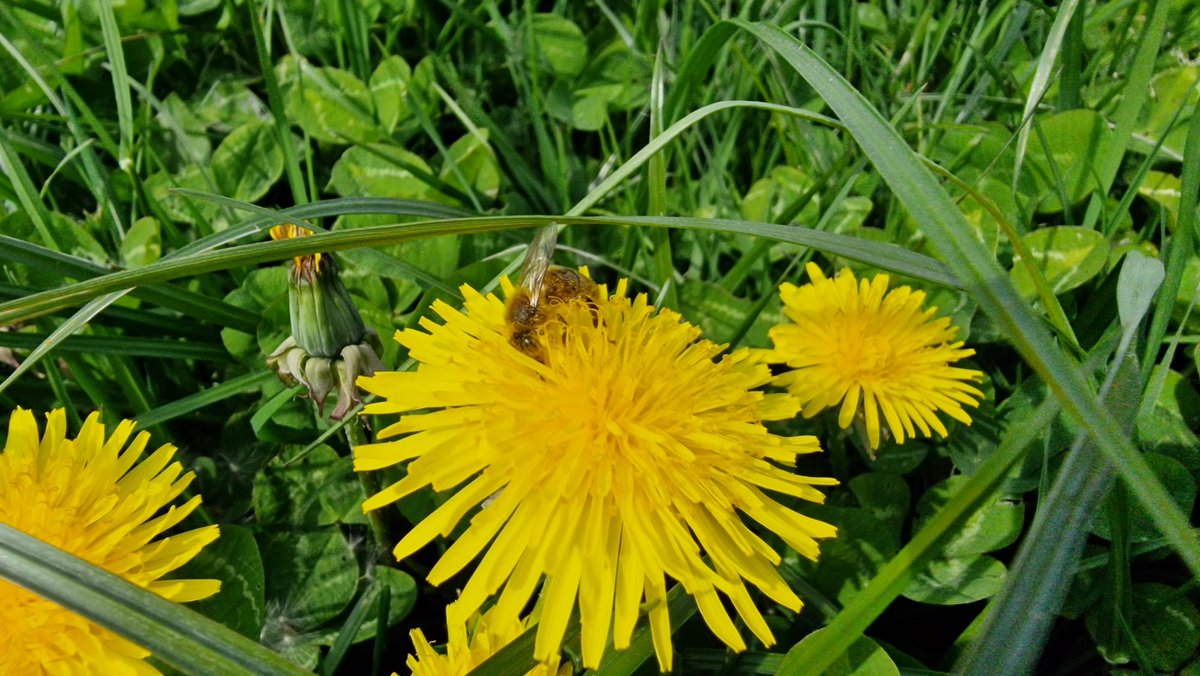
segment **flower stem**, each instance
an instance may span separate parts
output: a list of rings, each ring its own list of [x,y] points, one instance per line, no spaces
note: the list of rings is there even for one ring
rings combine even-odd
[[[383,515],[383,510],[372,510],[366,514],[373,535],[378,545],[385,551],[390,550],[395,540],[389,536],[389,526]],[[343,426],[350,449],[368,443],[362,424],[357,419]],[[373,495],[381,490],[375,472],[355,472],[367,497]]]

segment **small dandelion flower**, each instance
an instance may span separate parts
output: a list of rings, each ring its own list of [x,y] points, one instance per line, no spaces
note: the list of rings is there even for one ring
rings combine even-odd
[[[170,506],[195,476],[171,460],[176,448],[165,444],[139,463],[150,437],[140,432],[125,449],[135,423],[123,420],[108,438],[97,414],[90,415],[76,439],[66,439],[66,416],[61,408],[50,413],[41,439],[33,413],[18,408],[11,416],[6,444],[0,458],[0,522],[40,539],[174,602],[196,601],[215,594],[221,586],[218,580],[159,579],[186,563],[218,537],[218,526],[209,526],[155,540],[180,522],[201,503],[198,495],[179,506]],[[159,673],[143,660],[151,653],[130,641],[16,585],[0,581],[0,674],[76,673],[131,674]]]
[[[889,277],[882,273],[870,280],[857,281],[849,269],[829,280],[814,263],[806,266],[811,282],[799,288],[786,282],[780,289],[785,315],[793,322],[773,327],[769,333],[775,347],[773,358],[793,368],[777,377],[775,384],[783,386],[798,398],[806,419],[840,403],[838,424],[845,429],[854,419],[861,405],[870,448],[878,448],[881,436],[880,411],[897,444],[919,433],[927,437],[935,431],[944,438],[948,431],[937,415],[939,411],[967,425],[972,421],[962,406],[976,406],[983,393],[969,382],[982,380],[982,372],[950,365],[976,353],[953,340],[958,330],[946,317],[934,319],[937,308],[922,309],[926,294],[903,285],[888,292]]]
[[[410,631],[415,653],[409,656],[406,663],[412,676],[464,676],[521,635],[532,624],[531,619],[501,618],[494,607],[481,615],[465,619],[455,612],[455,603],[447,607],[447,623],[448,637],[445,653],[440,653],[433,648],[420,629]],[[525,676],[570,676],[573,670],[569,662],[559,667],[559,657],[555,654],[547,662],[539,664],[529,671]]]
[[[483,554],[451,614],[451,625],[474,613],[494,594],[500,617],[517,617],[544,578],[534,657],[544,662],[557,656],[572,609],[579,603],[583,665],[597,668],[610,634],[616,650],[627,648],[644,599],[660,667],[668,671],[672,662],[666,578],[675,579],[695,598],[704,620],[719,638],[736,651],[747,648],[718,592],[727,597],[747,628],[767,646],[775,641],[745,582],[786,608],[798,611],[802,602],[776,571],[782,557],[745,523],[755,521],[807,558],[818,556],[817,539],[835,536],[836,528],[784,507],[767,491],[821,503],[825,497],[814,486],[837,484],[833,479],[802,477],[789,470],[798,454],[820,451],[815,437],[782,437],[769,432],[762,422],[791,418],[799,408],[791,395],[758,391],[772,379],[768,368],[743,350],[727,355],[675,312],[650,307],[644,295],[627,298],[623,280],[611,296],[605,286],[545,308],[551,314],[518,342],[504,301],[464,286],[465,313],[438,301],[433,307],[444,323],[422,320],[422,329],[398,331],[396,338],[419,364],[414,372],[383,372],[359,380],[360,387],[386,399],[367,406],[365,414],[406,413],[379,436],[404,438],[356,447],[355,469],[374,470],[408,461],[407,476],[365,501],[364,510],[377,509],[427,486],[456,493],[403,538],[393,552],[402,560],[440,535],[445,537],[478,505],[468,527],[429,573],[431,583],[441,584]],[[520,297],[505,279],[506,295]],[[538,350],[521,349],[534,340]]]

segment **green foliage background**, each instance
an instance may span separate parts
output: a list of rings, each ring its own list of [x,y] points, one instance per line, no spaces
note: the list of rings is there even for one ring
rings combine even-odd
[[[460,283],[493,289],[500,274],[513,274],[535,226],[563,222],[558,262],[589,267],[603,281],[627,277],[659,303],[678,309],[720,343],[767,346],[766,329],[782,319],[776,288],[812,261],[919,287],[963,330],[989,394],[969,428],[954,424],[950,438],[884,446],[874,459],[830,419],[788,423],[782,432],[818,434],[828,452],[800,469],[842,480],[825,505],[804,510],[841,528],[816,565],[785,551],[784,574],[808,604],[803,613],[771,612],[779,644],[733,655],[714,639],[678,590],[671,596],[679,673],[1094,672],[1105,668],[1190,673],[1200,670],[1199,544],[1191,524],[1200,473],[1196,227],[1200,172],[1200,7],[1191,1],[828,2],[824,0],[451,3],[415,0],[187,0],[104,2],[22,0],[0,6],[0,352],[6,367],[0,402],[41,411],[64,405],[75,424],[92,408],[112,422],[129,416],[182,449],[205,501],[200,520],[222,523],[222,538],[183,572],[225,580],[222,595],[180,610],[0,528],[0,574],[36,589],[151,647],[164,667],[196,672],[205,659],[237,671],[402,672],[411,627],[444,640],[443,608],[456,591],[422,582],[436,549],[396,564],[386,545],[446,497],[422,493],[370,524],[359,509],[365,489],[349,463],[354,427],[330,423],[264,368],[264,359],[289,333],[284,260],[300,253],[335,250],[364,319],[383,336],[415,323],[437,297],[456,303]],[[602,673],[655,672],[648,633],[640,629],[630,650],[606,658]],[[533,643],[521,638],[480,671],[523,674]],[[260,244],[272,223],[304,220],[328,235]],[[385,339],[384,363],[404,369],[407,357]]]

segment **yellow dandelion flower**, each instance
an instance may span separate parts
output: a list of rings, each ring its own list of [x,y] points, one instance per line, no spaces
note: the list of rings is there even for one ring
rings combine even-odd
[[[432,647],[420,629],[411,630],[410,637],[414,646],[414,653],[407,658],[407,665],[412,676],[464,676],[521,635],[532,623],[529,619],[505,618],[499,616],[495,608],[466,620],[456,610],[456,602],[447,606],[447,621],[448,637],[445,653],[439,653]],[[569,676],[574,671],[569,663],[559,666],[559,658],[555,654],[546,663],[541,663],[528,672],[525,676]]]
[[[937,308],[922,309],[926,294],[903,285],[888,292],[889,276],[879,273],[870,281],[858,281],[848,269],[830,280],[812,262],[806,266],[811,282],[799,288],[787,282],[780,289],[785,315],[793,322],[773,327],[769,333],[775,347],[773,358],[793,368],[775,380],[799,399],[804,417],[809,418],[840,403],[839,424],[844,429],[853,421],[861,404],[869,443],[872,449],[880,446],[880,410],[897,444],[919,433],[927,437],[934,431],[944,438],[948,431],[936,414],[940,411],[969,426],[971,419],[962,406],[976,406],[983,393],[969,382],[982,380],[982,372],[950,365],[976,353],[953,340],[958,330],[947,317],[934,318]]]
[[[138,464],[150,437],[142,431],[122,453],[135,424],[124,420],[108,438],[97,414],[90,415],[76,439],[66,439],[66,418],[62,408],[49,413],[42,437],[32,413],[19,407],[11,416],[6,444],[0,458],[0,522],[47,542],[171,601],[187,602],[215,595],[221,584],[216,580],[159,579],[187,562],[219,535],[216,525],[154,540],[187,516],[200,502],[199,496],[163,511],[193,479],[193,473],[183,474],[180,463],[169,463],[176,449],[166,444]],[[143,661],[150,653],[130,641],[16,585],[0,579],[0,674],[90,673],[101,674],[150,674],[159,672]]]
[[[797,611],[802,603],[777,572],[780,556],[745,524],[743,516],[780,536],[791,548],[812,559],[819,553],[816,539],[835,536],[835,527],[801,515],[777,502],[767,491],[821,503],[823,496],[814,486],[837,484],[833,479],[803,477],[788,470],[797,455],[821,450],[815,437],[780,437],[766,430],[762,421],[792,418],[799,408],[792,396],[757,391],[772,379],[768,368],[743,351],[720,357],[721,346],[700,338],[700,330],[669,310],[656,310],[643,295],[628,299],[624,280],[612,296],[603,285],[588,296],[549,306],[552,317],[537,327],[535,357],[514,342],[503,300],[463,286],[466,312],[435,302],[442,324],[422,319],[423,330],[402,330],[395,337],[419,364],[414,372],[386,372],[359,379],[359,386],[385,399],[365,408],[368,414],[407,413],[379,435],[401,439],[356,447],[355,468],[373,470],[408,461],[407,477],[366,500],[364,510],[377,509],[427,486],[457,493],[401,539],[394,551],[401,560],[453,528],[478,505],[482,507],[430,572],[429,581],[440,585],[486,551],[460,596],[452,623],[477,612],[488,597],[500,592],[495,606],[503,617],[516,617],[544,578],[534,658],[545,662],[558,654],[569,616],[578,601],[584,666],[597,667],[610,634],[617,650],[628,647],[644,598],[658,659],[664,671],[673,663],[666,595],[668,576],[695,598],[703,618],[721,640],[738,651],[746,647],[717,591],[725,595],[751,632],[769,646],[775,640],[744,582],[749,582],[778,604]],[[506,295],[516,294],[505,280]]]

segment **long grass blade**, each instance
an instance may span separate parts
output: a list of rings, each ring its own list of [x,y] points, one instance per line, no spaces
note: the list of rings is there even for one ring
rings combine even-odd
[[[306,674],[283,658],[225,626],[140,588],[102,569],[4,524],[0,524],[0,577],[42,596],[107,628],[150,650],[159,659],[188,673],[248,673],[269,675]]]
[[[685,217],[583,217],[500,216],[440,220],[386,225],[324,233],[296,239],[248,244],[182,258],[164,259],[137,269],[121,271],[0,304],[0,323],[20,321],[69,308],[102,294],[216,271],[285,260],[294,256],[392,244],[435,236],[489,232],[554,223],[592,225],[657,226],[746,234],[811,247],[911,277],[954,288],[959,284],[942,264],[930,258],[895,245],[872,242],[853,237],[790,226],[721,219],[705,219]]]
[[[1049,87],[1067,29],[1080,0],[1067,0],[1058,7],[1056,15],[1039,58],[1030,90],[1025,103],[1022,120],[1015,149],[1015,160],[1013,174],[1013,184],[1015,192],[1028,142],[1033,115]]]
[[[263,370],[236,377],[209,388],[161,406],[137,416],[136,421],[141,428],[148,428],[189,414],[205,407],[243,393],[256,391],[277,376],[274,372]]]

